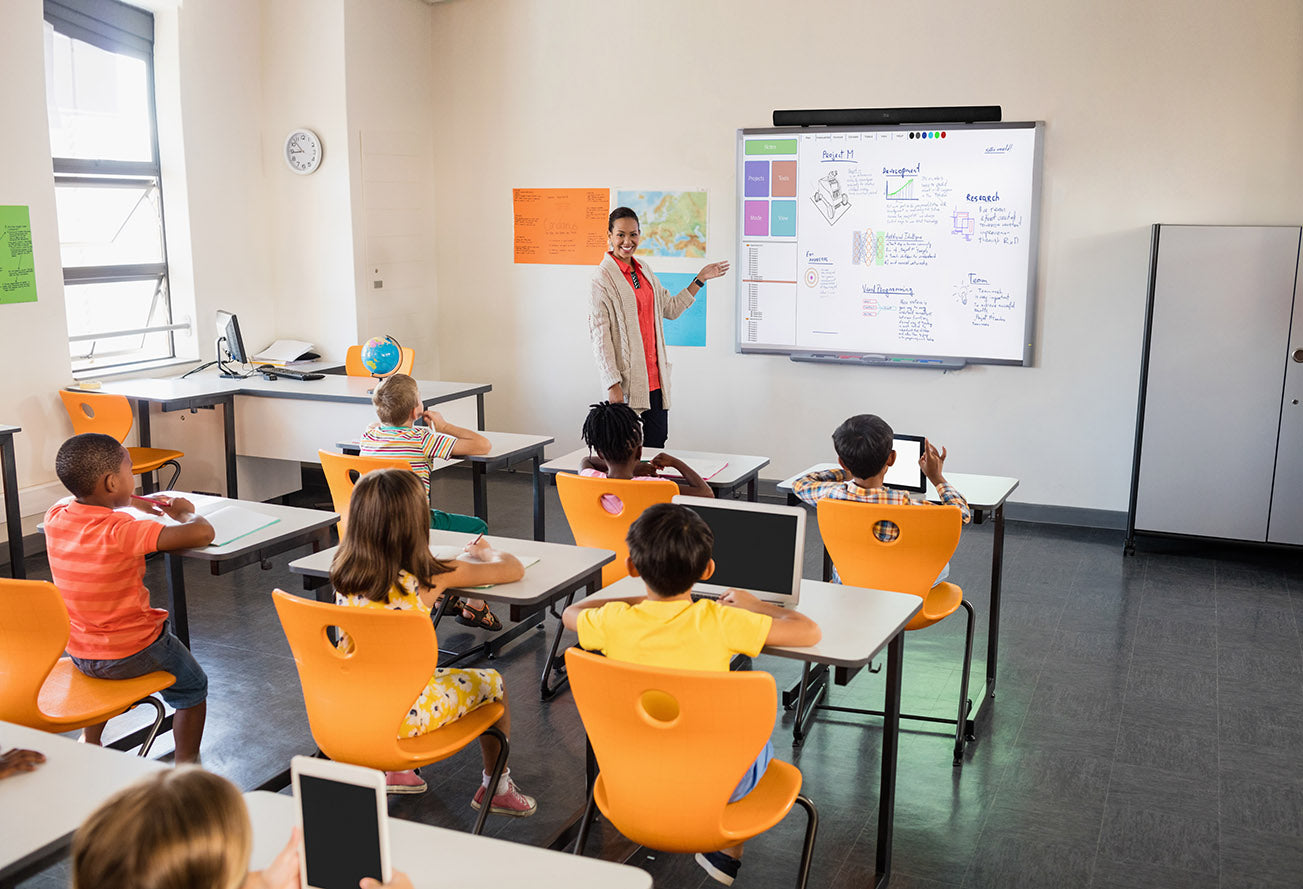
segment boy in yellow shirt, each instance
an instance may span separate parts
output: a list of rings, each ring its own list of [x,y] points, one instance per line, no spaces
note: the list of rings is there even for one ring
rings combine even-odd
[[[733,654],[758,655],[765,645],[808,646],[818,642],[822,634],[817,624],[801,613],[762,602],[744,590],[730,589],[717,600],[692,601],[692,584],[713,574],[713,533],[694,511],[677,504],[657,504],[648,508],[631,526],[627,538],[629,575],[643,578],[648,594],[620,599],[585,600],[570,605],[563,614],[564,626],[578,632],[580,645],[616,660],[676,669],[727,671]],[[742,844],[718,852],[698,853],[695,860],[717,881],[730,886],[739,871]],[[735,790],[730,802],[740,800],[756,786],[773,756],[772,742],[768,742]]]

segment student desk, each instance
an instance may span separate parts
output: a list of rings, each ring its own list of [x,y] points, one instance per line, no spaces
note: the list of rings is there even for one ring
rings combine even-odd
[[[718,498],[730,495],[742,485],[746,485],[748,501],[757,501],[757,478],[760,470],[769,464],[769,457],[675,450],[667,452],[692,466],[695,462],[702,464],[726,460],[726,466],[711,478],[705,480]],[[588,448],[581,448],[542,464],[542,471],[554,475],[562,472],[576,474],[580,471],[582,459],[590,454]],[[644,456],[648,456],[651,449],[645,449]]]
[[[555,605],[564,598],[564,608],[574,600],[576,591],[582,588],[590,595],[601,588],[601,568],[616,557],[612,551],[548,542],[485,536],[493,547],[523,558],[538,557],[539,561],[526,568],[524,577],[519,581],[490,587],[455,590],[463,598],[477,598],[510,605],[510,619],[518,625],[492,634],[486,642],[465,651],[457,652],[439,665],[446,667],[480,654],[492,658],[508,643],[542,622],[549,608],[558,620],[549,655],[540,682],[542,700],[550,700],[565,686],[564,659],[557,655],[563,630]],[[305,575],[305,590],[316,590],[318,600],[333,601],[333,597],[325,596],[324,586],[336,548],[330,548],[290,562],[290,571]],[[429,534],[431,548],[462,547],[476,539],[477,535],[432,529]],[[433,616],[436,628],[449,599],[446,595]],[[553,684],[554,673],[560,678]]]
[[[21,517],[13,436],[22,430],[19,426],[0,425],[0,473],[2,477],[4,492],[4,505],[12,578],[21,579],[26,578]]]
[[[450,459],[468,461],[472,468],[474,515],[484,521],[488,522],[487,490],[486,477],[489,470],[503,469],[526,460],[532,461],[534,540],[545,541],[545,521],[544,496],[541,467],[545,446],[554,442],[554,438],[550,436],[482,431],[482,435],[490,441],[491,449],[487,454],[460,456]],[[361,450],[357,437],[337,442],[337,447],[346,454],[357,455]]]
[[[966,735],[973,735],[977,718],[985,701],[995,697],[1000,621],[1000,611],[1004,538],[1004,506],[1009,496],[1019,486],[1019,480],[1014,478],[960,473],[946,473],[946,480],[964,496],[973,513],[973,522],[980,524],[984,519],[984,514],[989,512],[993,519],[992,561],[989,610],[988,641],[985,685],[974,697],[976,704],[967,718]],[[793,482],[809,473],[840,468],[834,463],[819,463],[778,483],[779,490],[786,492],[788,503],[794,505],[802,502],[793,492]],[[929,501],[940,502],[940,498],[930,480],[926,496]],[[824,578],[831,577],[831,560],[824,551]]]
[[[100,392],[123,395],[135,403],[140,446],[151,446],[150,404],[165,412],[222,406],[227,496],[238,498],[237,455],[316,463],[318,449],[333,441],[356,434],[375,419],[370,395],[377,382],[374,378],[326,375],[321,380],[301,381],[285,378],[266,380],[260,374],[246,379],[224,379],[210,371],[189,378],[128,380],[105,383]],[[484,394],[492,389],[491,384],[426,381],[417,381],[422,404],[426,407],[475,396],[478,426],[483,426]],[[236,414],[241,421],[237,430]]]
[[[143,776],[167,768],[167,764],[105,748],[83,744],[66,737],[0,721],[0,752],[16,747],[36,750],[46,755],[46,762],[30,773],[20,773],[0,781],[0,846],[0,887],[12,887],[68,855],[75,830],[104,800]]]
[[[835,668],[838,683],[843,685],[887,646],[886,686],[881,761],[875,887],[886,887],[890,873],[902,677],[904,627],[920,609],[923,601],[917,596],[802,579],[798,610],[819,624],[823,634],[821,642],[806,648],[765,646],[763,654],[803,661],[804,667],[794,727],[794,747],[800,744],[805,727],[826,690],[826,668]],[[626,577],[595,593],[599,599],[645,595],[645,588],[640,578]],[[582,816],[582,810],[577,819],[554,840],[553,844],[572,840]]]
[[[407,873],[416,889],[494,889],[505,886],[526,885],[534,889],[579,889],[584,886],[606,889],[651,889],[653,882],[651,875],[637,868],[592,858],[569,855],[517,843],[390,817],[388,821],[392,868]],[[293,796],[254,790],[245,794],[253,829],[254,840],[250,867],[255,870],[267,867],[288,842],[291,829],[297,822],[297,806]]]

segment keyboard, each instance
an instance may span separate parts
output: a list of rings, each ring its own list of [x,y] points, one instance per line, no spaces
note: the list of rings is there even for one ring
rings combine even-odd
[[[323,379],[325,374],[317,372],[308,372],[295,369],[278,367],[270,365],[262,365],[255,368],[270,381],[280,377],[302,381]]]

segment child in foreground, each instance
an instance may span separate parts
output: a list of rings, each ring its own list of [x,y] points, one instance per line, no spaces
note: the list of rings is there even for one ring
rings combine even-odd
[[[87,818],[75,835],[72,854],[72,889],[300,889],[297,827],[289,842],[265,871],[248,871],[253,838],[248,812],[239,790],[231,782],[193,766],[153,773],[112,796]],[[360,889],[412,889],[408,876],[395,870],[392,881],[383,885],[370,877],[361,881]]]
[[[522,578],[524,570],[516,556],[496,551],[482,538],[464,548],[471,560],[456,559],[446,562],[435,559],[429,550],[426,494],[415,475],[404,470],[384,469],[361,475],[352,493],[348,528],[332,563],[330,575],[339,605],[410,611],[429,615],[449,588],[511,582]],[[508,706],[501,676],[496,670],[436,668],[427,686],[415,702],[400,727],[399,738],[417,737],[453,722],[484,704],[499,701]],[[536,800],[519,792],[506,768],[490,801],[491,813],[528,816],[536,812]],[[497,738],[483,734],[480,739],[483,762],[482,783],[470,805],[479,810],[500,748]],[[414,770],[385,773],[389,793],[422,793],[428,786]],[[510,735],[510,708],[494,725]],[[343,633],[338,643],[343,651],[352,651],[352,641]]]
[[[877,415],[863,414],[848,418],[834,432],[832,437],[841,469],[809,473],[793,482],[793,491],[803,501],[813,504],[825,498],[871,503],[932,505],[911,499],[908,493],[885,487],[884,479],[888,469],[896,460],[892,428]],[[946,481],[942,473],[946,452],[945,448],[938,449],[926,439],[919,465],[938,492],[943,504],[958,506],[964,524],[971,522],[971,511],[965,498]],[[879,541],[888,542],[899,536],[899,529],[894,523],[879,520],[871,531]],[[932,585],[944,581],[950,571],[948,563]],[[833,582],[841,583],[834,568]]]
[[[593,453],[581,460],[580,476],[619,479],[655,479],[662,470],[672,467],[682,478],[682,494],[710,498],[714,493],[700,475],[683,461],[664,452],[659,453],[650,461],[642,461],[643,436],[641,420],[636,412],[625,403],[602,402],[592,405],[582,429],[582,438]],[[613,495],[605,495],[603,503],[609,512],[619,513],[620,503],[607,505],[605,497],[616,499]]]
[[[186,646],[170,632],[167,610],[150,607],[149,593],[143,582],[147,553],[203,547],[212,542],[214,531],[206,519],[196,515],[190,500],[155,495],[148,500],[133,497],[136,482],[129,453],[114,437],[97,433],[84,433],[66,440],[56,455],[56,475],[73,496],[55,503],[44,516],[44,529],[51,575],[65,602],[71,622],[66,651],[83,674],[100,679],[130,679],[156,671],[170,672],[177,681],[159,695],[176,710],[173,726],[176,763],[197,763],[206,715],[207,677]],[[133,503],[137,508],[156,515],[164,514],[182,524],[169,526],[116,511]],[[83,742],[100,745],[105,722],[83,729]]]
[[[730,589],[717,600],[691,600],[692,584],[713,574],[713,533],[694,511],[677,504],[657,504],[647,508],[631,526],[627,536],[629,575],[644,579],[647,595],[618,599],[589,599],[570,605],[563,614],[564,626],[578,632],[580,645],[616,660],[676,669],[727,671],[733,654],[758,655],[765,645],[809,647],[823,638],[820,627],[804,614],[763,602],[743,590]],[[698,853],[695,860],[716,880],[730,886],[739,872],[742,844],[716,852]],[[736,803],[755,788],[773,756],[772,742],[767,742],[729,800]]]
[[[375,388],[372,399],[380,422],[365,430],[360,440],[360,455],[407,460],[424,486],[428,502],[433,460],[489,453],[492,444],[480,433],[448,423],[439,412],[423,409],[417,382],[406,374],[395,374],[382,380]],[[487,532],[487,523],[476,517],[451,513],[429,508],[429,528],[479,534]],[[482,599],[470,599],[462,602],[462,610],[457,619],[460,624],[496,631],[504,627]],[[416,419],[424,420],[425,426],[414,426]]]

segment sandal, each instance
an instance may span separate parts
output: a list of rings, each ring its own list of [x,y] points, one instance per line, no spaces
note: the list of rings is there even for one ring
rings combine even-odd
[[[503,629],[504,625],[492,612],[486,603],[481,610],[475,608],[463,599],[462,604],[463,613],[457,615],[456,619],[458,623],[466,626],[477,627],[495,632]],[[467,617],[465,612],[469,612],[473,616]]]
[[[466,607],[464,602],[456,596],[449,596],[449,600],[444,611],[445,616],[456,614],[460,617],[461,610]],[[432,613],[437,611],[439,607],[439,601],[436,601],[435,606],[431,609]]]

